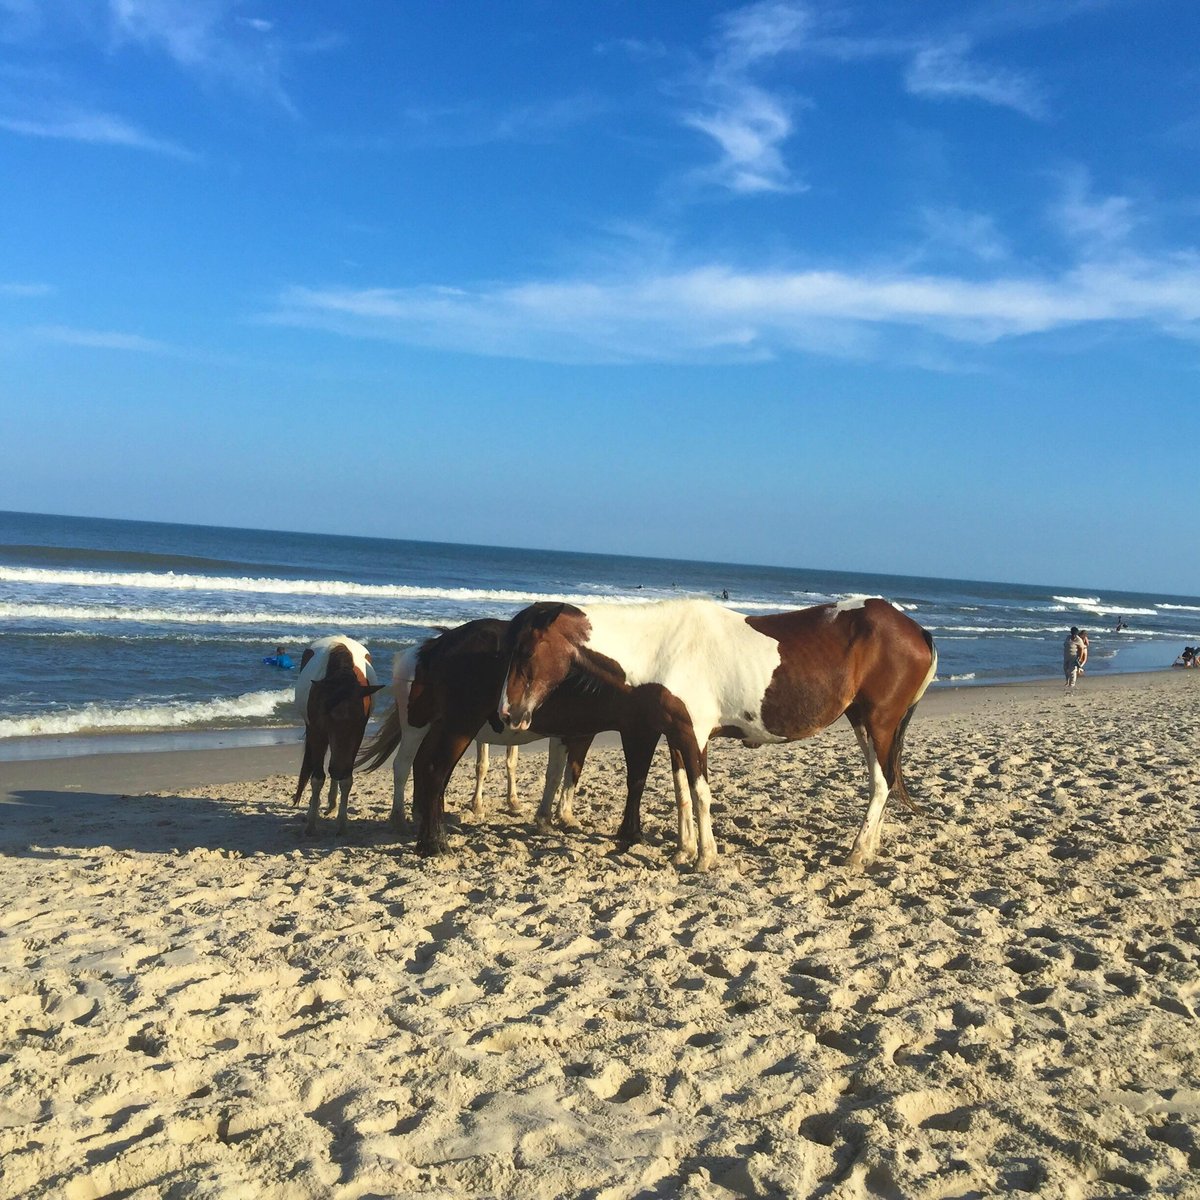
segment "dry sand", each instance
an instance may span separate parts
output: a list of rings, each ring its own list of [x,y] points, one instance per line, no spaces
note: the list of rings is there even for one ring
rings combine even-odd
[[[618,751],[597,752],[584,778],[580,832],[537,836],[525,822],[498,813],[502,772],[494,766],[492,813],[475,828],[464,820],[450,857],[422,863],[382,825],[391,775],[359,777],[349,838],[305,840],[289,799],[299,747],[209,756],[205,786],[186,789],[190,758],[166,756],[0,765],[6,798],[0,824],[0,1195],[32,1197],[747,1196],[1200,1196],[1200,672],[1084,681],[1074,697],[1048,685],[932,694],[910,729],[906,772],[923,812],[889,811],[880,863],[857,876],[838,865],[865,810],[864,770],[845,723],[807,743],[755,752],[718,742],[711,755],[720,864],[706,877],[671,867],[671,795],[661,753],[647,796],[648,847],[614,853],[623,776]],[[542,760],[525,755],[521,783],[532,809]],[[448,805],[464,811],[473,773],[459,769]],[[229,783],[260,768],[288,774]]]

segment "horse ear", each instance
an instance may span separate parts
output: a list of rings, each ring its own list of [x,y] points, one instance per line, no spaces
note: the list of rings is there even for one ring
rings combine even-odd
[[[565,602],[554,602],[546,604],[532,615],[530,627],[534,629],[547,629],[562,613],[566,607]]]

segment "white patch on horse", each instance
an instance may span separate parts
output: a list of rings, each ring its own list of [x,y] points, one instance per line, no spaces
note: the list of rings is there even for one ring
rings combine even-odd
[[[834,619],[842,613],[864,608],[868,600],[878,597],[863,595],[854,595],[846,597],[830,606],[830,620]]]
[[[646,604],[596,605],[582,609],[591,627],[585,643],[591,649],[619,663],[630,686],[659,682],[686,705],[701,750],[706,746],[713,731],[724,724],[736,724],[750,741],[775,744],[786,740],[764,728],[761,713],[763,697],[781,661],[778,641],[748,626],[743,615],[707,600],[682,600]]]
[[[353,639],[339,635],[334,635],[311,642],[312,656],[302,669],[295,687],[295,704],[302,718],[306,718],[308,707],[308,698],[312,683],[325,679],[331,652],[336,646],[345,646],[350,652],[354,666],[362,673],[369,685],[377,685],[378,679],[366,647]]]

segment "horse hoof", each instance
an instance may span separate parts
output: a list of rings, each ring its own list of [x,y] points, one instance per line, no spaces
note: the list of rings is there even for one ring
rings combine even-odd
[[[417,847],[418,853],[425,857],[437,857],[446,853],[449,848],[447,841],[443,838],[439,839],[433,839],[420,842]]]
[[[671,861],[673,865],[680,866],[684,866],[694,861],[696,857],[695,851],[681,850],[677,850],[672,856]]]
[[[316,826],[305,824],[303,831],[303,835],[306,837],[316,837],[318,832]]]
[[[717,856],[715,852],[711,852],[697,858],[694,869],[698,873],[706,873],[716,864]]]
[[[849,871],[862,871],[867,865],[869,860],[860,850],[854,850],[849,853],[844,862],[845,868]]]
[[[580,823],[572,817],[560,817],[559,822],[560,828],[566,831],[578,832],[581,828]]]

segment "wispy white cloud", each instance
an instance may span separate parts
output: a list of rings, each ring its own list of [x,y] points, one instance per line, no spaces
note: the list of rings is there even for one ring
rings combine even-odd
[[[499,142],[535,144],[553,142],[569,130],[593,119],[608,110],[608,103],[589,93],[579,93],[498,109],[485,109],[478,105],[452,105],[436,107],[410,107],[403,115],[403,139],[423,145],[452,146],[471,146]],[[367,144],[386,149],[389,140],[376,138]]]
[[[38,341],[89,348],[159,354],[172,352],[172,348],[166,343],[140,335],[116,331],[84,329],[58,325],[37,326],[28,331],[29,336]]]
[[[905,85],[910,94],[938,99],[966,99],[1012,109],[1032,118],[1043,118],[1046,114],[1046,104],[1040,89],[1033,80],[1011,68],[985,65],[969,57],[972,47],[965,39],[957,38],[942,43],[926,45],[916,51],[906,70]]]
[[[75,141],[100,145],[111,145],[152,152],[186,160],[194,160],[196,155],[174,142],[153,135],[114,115],[100,112],[62,111],[34,116],[0,112],[0,129],[24,136]]]
[[[236,15],[236,0],[107,0],[111,35],[117,44],[133,43],[165,54],[182,69],[202,79],[227,85],[249,94],[265,96],[289,111],[295,110],[283,82],[281,45],[273,36],[274,24],[260,17]]]
[[[945,274],[853,271],[742,271],[722,265],[612,279],[564,279],[470,288],[371,289],[292,287],[282,293],[270,322],[480,354],[565,362],[677,362],[744,361],[799,351],[884,357],[915,330],[946,343],[985,345],[1003,339],[1083,325],[1144,324],[1170,335],[1194,334],[1200,319],[1200,255],[1183,254],[1160,260],[1126,258],[1103,265],[1086,263],[1055,276],[1016,274],[981,280]]]
[[[1062,175],[1062,195],[1051,211],[1052,218],[1069,239],[1085,246],[1106,250],[1116,244],[1126,241],[1138,222],[1133,199],[1121,195],[1100,196],[1094,195],[1090,174],[1078,166]]]
[[[0,281],[0,296],[6,296],[16,298],[34,298],[47,296],[53,294],[54,289],[51,285],[39,283],[5,282]]]
[[[701,173],[701,177],[740,194],[803,190],[784,159],[783,146],[792,134],[797,100],[781,90],[770,90],[756,79],[755,72],[777,57],[802,47],[811,24],[806,6],[780,0],[766,0],[724,15],[718,20],[714,53],[698,72],[697,100],[680,115],[684,124],[712,138],[721,153],[716,165]]]
[[[793,131],[790,107],[778,97],[748,83],[726,88],[722,99],[683,115],[684,124],[711,137],[721,149],[721,160],[706,174],[709,178],[738,193],[800,191],[780,148]]]
[[[924,241],[916,257],[921,257],[932,251],[946,251],[962,253],[981,262],[996,262],[1009,256],[1010,250],[1006,240],[999,231],[994,218],[988,214],[968,211],[952,206],[926,206],[920,210],[919,216],[925,235]]]

